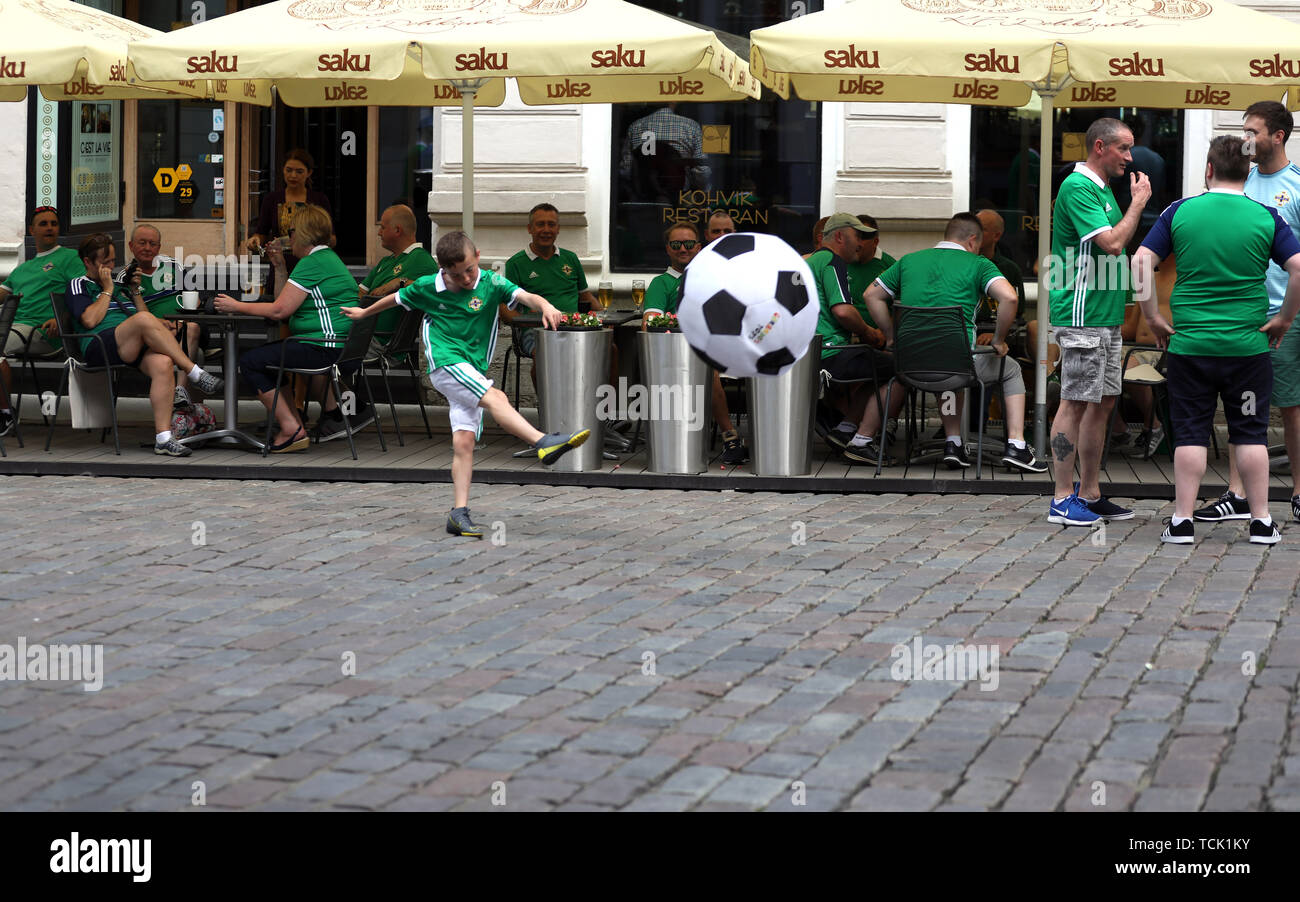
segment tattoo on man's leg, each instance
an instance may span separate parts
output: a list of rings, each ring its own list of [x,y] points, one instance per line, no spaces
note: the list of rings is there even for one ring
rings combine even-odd
[[[1062,463],[1075,453],[1075,447],[1063,432],[1058,432],[1051,438],[1051,446],[1057,462]]]

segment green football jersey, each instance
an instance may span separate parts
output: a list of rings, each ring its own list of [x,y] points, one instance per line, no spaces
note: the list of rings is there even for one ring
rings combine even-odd
[[[38,255],[16,267],[2,285],[11,291],[22,295],[14,319],[14,323],[29,326],[39,326],[55,317],[50,297],[51,293],[66,291],[70,282],[85,275],[85,268],[76,250],[66,247],[59,247]]]
[[[1126,250],[1114,255],[1105,254],[1094,244],[1093,237],[1118,225],[1123,215],[1109,186],[1082,163],[1062,183],[1053,209],[1052,250],[1048,280],[1051,310],[1051,325],[1069,327],[1117,327],[1123,324],[1125,306],[1131,296],[1129,266]]]
[[[180,309],[180,292],[181,287],[175,262],[169,257],[159,255],[154,260],[155,270],[152,274],[142,275],[140,285],[141,294],[147,309],[157,317],[164,318],[170,316]],[[124,273],[124,266],[117,272]]]
[[[831,345],[843,345],[851,343],[851,333],[833,316],[832,307],[841,304],[850,304],[847,264],[828,249],[823,248],[811,255],[806,261],[812,272],[819,299],[819,316],[815,334],[822,337],[824,359],[838,354],[841,349],[825,349]]]
[[[994,281],[1005,278],[991,260],[946,240],[935,247],[907,254],[878,278],[877,282],[899,303],[907,306],[926,307],[956,306],[961,308],[971,345],[975,340],[974,321],[977,307]]]
[[[291,335],[300,340],[340,348],[351,328],[351,322],[341,311],[342,306],[354,306],[357,300],[356,283],[342,261],[332,249],[322,245],[313,249],[306,257],[299,259],[288,281],[297,287],[307,291],[307,296],[290,317],[288,324]]]
[[[530,248],[525,248],[511,257],[506,263],[505,276],[509,281],[529,292],[544,297],[561,312],[573,313],[578,311],[579,294],[589,289],[581,263],[573,252],[560,248],[548,259],[533,254]]]
[[[485,373],[493,356],[498,329],[499,304],[513,305],[515,296],[521,289],[504,277],[490,270],[480,270],[476,284],[470,289],[460,290],[447,286],[443,273],[424,277],[398,291],[398,303],[404,308],[421,310],[425,315],[420,330],[430,374],[438,368],[464,362]]]
[[[412,245],[401,254],[389,255],[380,260],[359,285],[369,293],[395,279],[403,279],[410,283],[421,277],[436,274],[439,268],[430,253],[417,243]],[[402,314],[401,310],[395,307],[380,314],[376,326],[376,339],[385,345],[396,329]]]
[[[1170,354],[1219,357],[1248,357],[1268,352],[1268,335],[1258,330],[1267,320],[1270,300],[1265,280],[1271,260],[1281,266],[1300,250],[1300,242],[1276,210],[1236,191],[1216,189],[1174,202],[1161,214],[1142,243],[1162,261],[1172,252],[1177,257],[1177,276],[1170,300],[1175,334],[1169,339]]]
[[[883,252],[865,263],[856,262],[847,264],[850,301],[859,311],[868,325],[874,328],[879,327],[868,311],[864,298],[865,291],[879,275],[896,263],[896,259]]]
[[[647,287],[642,309],[644,314],[650,314],[656,312],[677,313],[680,291],[680,283],[683,274],[670,267],[666,272],[655,277]]]

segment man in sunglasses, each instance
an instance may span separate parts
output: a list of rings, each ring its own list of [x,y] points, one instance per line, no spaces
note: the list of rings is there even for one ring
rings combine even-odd
[[[670,263],[668,270],[653,279],[647,288],[643,308],[643,330],[646,319],[657,314],[677,312],[681,294],[681,284],[686,268],[702,247],[696,226],[691,223],[678,223],[665,230],[666,250]],[[731,420],[719,374],[716,370],[712,372],[712,404],[715,418],[723,434],[724,449],[721,462],[728,464],[740,464],[749,459],[748,451]]]
[[[33,236],[36,252],[34,257],[15,268],[0,288],[0,305],[14,292],[21,295],[11,330],[4,347],[4,356],[23,353],[38,357],[54,356],[62,352],[51,300],[51,292],[63,292],[71,280],[83,276],[85,271],[76,250],[59,245],[60,221],[58,212],[53,206],[37,206],[29,218],[29,233]],[[11,374],[7,360],[0,359],[0,374],[3,378],[5,392],[0,401],[0,435],[7,434],[12,428],[15,419],[10,405]]]

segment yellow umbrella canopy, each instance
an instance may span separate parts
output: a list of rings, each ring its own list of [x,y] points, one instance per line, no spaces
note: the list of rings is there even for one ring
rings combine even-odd
[[[1258,99],[1278,99],[1300,76],[1300,25],[1216,0],[876,0],[863,0],[752,32],[751,69],[771,89],[787,97],[790,83],[806,99],[923,100],[1020,106],[1026,84],[1045,89],[1071,88],[1058,95],[1059,106],[1215,107],[1241,109]],[[947,80],[953,90],[946,92],[906,84],[919,78]],[[884,83],[873,95],[854,87],[860,77]]]
[[[736,99],[758,96],[761,89],[744,60],[726,47],[712,31],[617,0],[277,0],[131,45],[130,57],[142,76],[153,79],[224,77],[270,81],[291,105],[460,105],[465,110],[463,204],[466,229],[473,226],[473,107],[480,102],[499,104],[504,98],[504,79],[516,78],[523,100],[531,104]]]
[[[1283,100],[1296,109],[1300,71],[1300,25],[1219,0],[860,0],[751,32],[751,70],[765,84],[785,98],[791,89],[808,100],[930,101],[1024,107],[1031,88],[1041,100],[1040,147],[1052,147],[1053,106],[1244,109],[1257,99]],[[1035,442],[1040,449],[1045,438],[1047,329],[1039,331]],[[1044,190],[1039,197],[1039,259],[1047,257],[1051,222],[1050,194]],[[1048,319],[1047,266],[1040,266],[1038,318]],[[1039,184],[1051,184],[1051,153],[1040,156]]]
[[[30,86],[39,85],[47,100],[97,99],[112,100],[165,97],[171,94],[206,97],[210,89],[206,80],[177,79],[148,84],[137,77],[127,58],[127,44],[162,33],[69,0],[4,0],[0,8],[0,100],[21,100]]]

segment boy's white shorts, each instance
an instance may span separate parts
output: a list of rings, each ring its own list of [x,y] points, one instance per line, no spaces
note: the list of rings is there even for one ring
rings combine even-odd
[[[452,431],[469,431],[474,433],[476,442],[481,435],[484,410],[478,406],[481,399],[492,386],[493,382],[468,363],[464,362],[434,369],[430,376],[433,387],[447,398],[449,405],[449,418]]]

